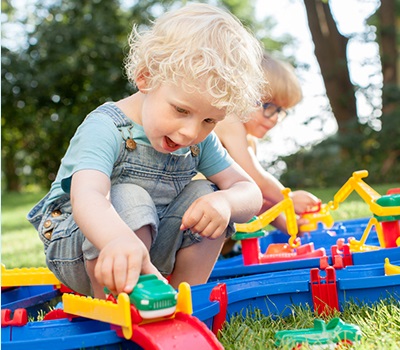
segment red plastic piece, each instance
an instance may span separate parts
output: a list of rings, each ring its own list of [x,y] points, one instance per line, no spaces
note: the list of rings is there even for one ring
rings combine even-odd
[[[353,259],[349,244],[345,244],[343,239],[338,239],[337,241],[337,245],[335,245],[331,246],[331,253],[333,265],[337,268],[344,268],[344,267],[353,265]]]
[[[400,220],[396,220],[394,221],[387,221],[381,222],[382,229],[383,233],[383,237],[385,242],[385,248],[392,248],[397,247],[396,241],[400,236]],[[400,188],[392,188],[387,191],[387,195],[398,194],[400,194]]]
[[[261,263],[260,262],[260,249],[259,245],[258,238],[250,238],[241,241],[242,246],[242,250],[243,262],[245,266],[257,264]]]
[[[130,306],[131,316],[132,324],[138,324],[142,322],[143,320],[142,316],[139,313],[139,312],[136,307],[132,304]]]
[[[386,248],[393,248],[397,247],[396,241],[400,236],[400,220],[395,220],[397,221],[391,221],[381,222],[382,230]]]
[[[305,211],[299,215],[301,215],[315,213],[319,212],[321,211],[321,207],[322,203],[321,201],[318,201],[317,205],[316,205],[308,211]]]
[[[333,262],[333,267],[336,269],[343,269],[344,267],[343,257],[340,255],[334,255],[336,256],[332,256]]]
[[[316,268],[311,269],[310,274],[310,278],[312,297],[314,305],[314,310],[320,315],[324,314],[328,315],[332,314],[334,310],[339,311],[339,305],[337,289],[336,280],[336,275],[334,267],[328,266],[325,271],[327,276],[323,277],[320,276],[320,270]]]
[[[266,254],[272,254],[289,253],[293,253],[294,250],[290,246],[288,243],[275,243],[273,244],[269,244],[269,245],[265,253]]]
[[[264,254],[260,254],[260,250],[258,238],[252,238],[248,239],[242,240],[242,249],[243,263],[245,266],[264,263],[278,262],[311,258],[326,256],[325,248],[314,249],[314,245],[312,242],[307,244],[302,245],[294,249],[287,244],[270,244],[267,250]]]
[[[329,265],[330,267],[329,263],[329,259],[328,256],[324,256],[320,258],[320,268],[321,270],[325,270]]]
[[[133,334],[131,340],[133,341],[144,349],[149,350],[180,349],[189,348],[192,350],[222,350],[224,349],[214,334],[208,329],[206,325],[195,317],[181,312],[177,312],[174,318],[163,320],[159,322],[153,322],[139,325],[135,324],[132,325]],[[122,337],[122,332],[118,330],[117,334]]]
[[[212,331],[216,336],[221,329],[226,320],[228,301],[226,283],[221,283],[223,284],[219,284],[212,289],[210,296],[210,300],[219,302],[220,309],[218,314],[214,316],[213,322]]]
[[[1,312],[1,327],[14,326],[25,326],[28,322],[28,317],[26,309],[20,308],[15,310],[13,315],[11,318],[11,310],[9,309],[2,309]]]
[[[44,321],[51,320],[68,318],[69,319],[73,318],[73,315],[66,313],[61,309],[56,309],[52,310],[45,315],[43,319]]]
[[[68,287],[63,284],[61,284],[60,287],[54,286],[54,289],[58,289],[60,292],[61,293],[68,293],[72,294],[79,295],[83,296],[83,294],[78,293]]]
[[[312,242],[300,246],[296,248],[290,253],[285,252],[273,254],[268,254],[268,251],[259,258],[260,263],[267,263],[285,261],[297,260],[310,258],[321,257],[326,255],[325,248],[314,249],[314,245]]]

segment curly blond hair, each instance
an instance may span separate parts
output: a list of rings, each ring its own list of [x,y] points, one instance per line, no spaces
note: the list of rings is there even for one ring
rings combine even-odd
[[[129,38],[130,51],[125,61],[125,69],[129,81],[134,84],[137,77],[145,73],[149,90],[154,89],[164,83],[182,83],[192,91],[207,92],[212,98],[212,105],[220,109],[225,109],[226,114],[236,114],[244,120],[248,114],[256,108],[266,84],[261,66],[262,50],[260,43],[232,14],[211,5],[198,3],[186,5],[178,10],[167,12],[156,20],[151,28],[139,34],[135,25]]]

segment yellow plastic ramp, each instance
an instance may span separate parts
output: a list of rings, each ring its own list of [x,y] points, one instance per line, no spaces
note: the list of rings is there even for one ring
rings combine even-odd
[[[1,286],[4,287],[32,286],[35,285],[53,285],[60,286],[60,282],[51,271],[47,268],[42,267],[36,268],[21,268],[7,269],[2,263],[1,278]]]
[[[123,334],[126,339],[130,339],[132,336],[132,325],[129,296],[125,293],[120,293],[118,296],[117,303],[112,303],[114,302],[89,297],[70,294],[63,294],[62,299],[63,300],[64,312],[116,325],[121,326]]]

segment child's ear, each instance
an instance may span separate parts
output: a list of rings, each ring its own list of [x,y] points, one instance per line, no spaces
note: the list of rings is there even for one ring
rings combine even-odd
[[[148,86],[148,81],[149,73],[146,71],[142,71],[144,72],[139,73],[135,81],[137,87],[140,92],[145,93]]]

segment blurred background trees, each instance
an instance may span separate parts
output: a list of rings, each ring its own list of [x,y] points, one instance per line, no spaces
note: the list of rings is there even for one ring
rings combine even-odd
[[[19,191],[33,184],[47,188],[54,179],[61,159],[73,134],[88,112],[105,101],[121,99],[135,91],[128,83],[123,72],[123,61],[127,48],[127,37],[134,22],[144,28],[155,18],[166,10],[182,6],[184,1],[170,1],[67,0],[27,1],[26,11],[23,15],[13,7],[13,1],[2,0],[2,40],[2,190]],[[339,185],[355,170],[368,169],[370,182],[399,182],[400,164],[400,97],[398,63],[399,22],[400,0],[384,0],[377,8],[377,12],[369,19],[370,29],[375,33],[365,33],[365,40],[376,40],[380,48],[380,57],[376,57],[383,80],[381,105],[371,94],[377,87],[356,87],[350,79],[346,54],[347,38],[339,33],[327,0],[304,0],[311,33],[330,105],[338,124],[338,132],[320,143],[290,156],[276,159],[287,163],[287,170],[280,178],[285,185],[292,187]],[[269,51],[281,52],[284,47],[292,44],[290,37],[272,40],[270,34],[274,24],[270,18],[255,20],[255,1],[220,0],[211,2],[228,9],[255,33]],[[362,120],[357,116],[356,97],[358,93],[364,94],[372,105],[371,119]],[[13,25],[23,29],[15,32]],[[294,57],[287,57],[294,63]]]
[[[341,34],[333,17],[328,1],[314,0],[304,0],[310,30],[315,47],[315,54],[318,61],[329,101],[338,125],[338,132],[310,149],[302,149],[294,155],[284,158],[288,170],[282,176],[281,180],[286,185],[296,187],[339,185],[355,170],[364,169],[369,171],[368,181],[375,183],[400,182],[400,73],[399,46],[400,0],[385,0],[380,2],[376,12],[368,20],[368,31],[358,40],[375,41],[379,46],[379,54],[373,63],[380,69],[372,74],[377,75],[382,74],[382,85],[370,84],[364,87],[355,85],[351,80],[349,70],[348,44],[349,39]],[[356,98],[357,94],[363,95],[366,102],[370,104],[371,115],[364,121],[357,113]],[[381,99],[377,98],[376,93],[381,91]],[[371,81],[377,81],[372,77]]]

